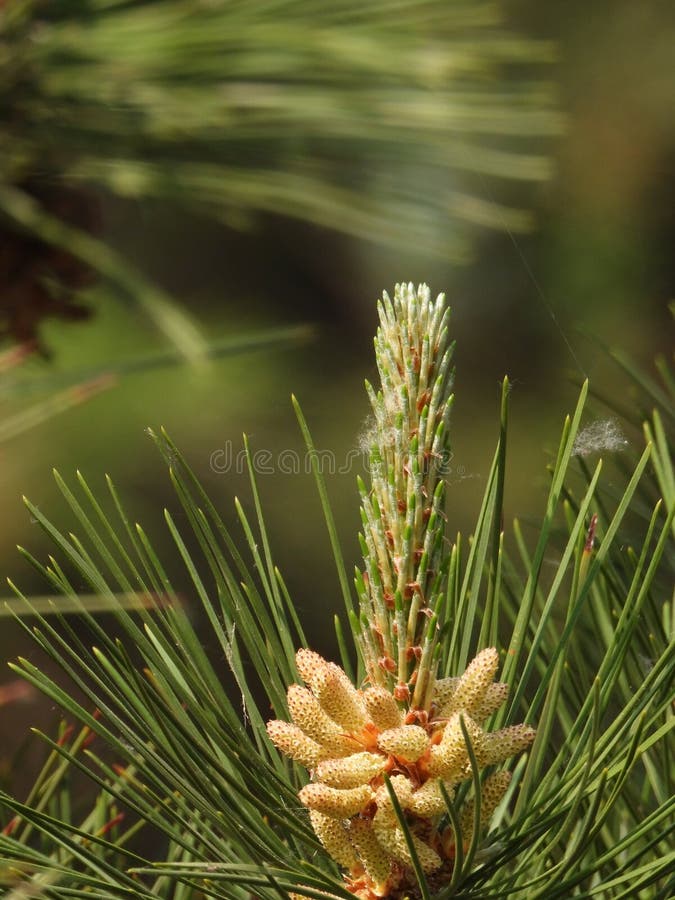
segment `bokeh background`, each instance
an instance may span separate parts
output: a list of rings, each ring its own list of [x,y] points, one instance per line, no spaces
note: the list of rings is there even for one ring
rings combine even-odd
[[[511,219],[500,215],[486,227],[442,216],[424,206],[449,176],[444,169],[427,164],[428,134],[421,127],[399,172],[416,214],[395,221],[405,238],[387,242],[376,223],[359,235],[331,224],[330,204],[321,217],[298,214],[296,207],[214,216],[204,204],[190,203],[190,187],[175,196],[138,196],[86,183],[93,235],[175,300],[199,328],[207,343],[291,326],[310,325],[303,337],[246,353],[221,355],[203,364],[142,365],[171,345],[143,308],[107,277],[92,277],[75,298],[92,312],[87,319],[40,315],[36,328],[42,351],[0,378],[0,417],[5,423],[66,385],[141,359],[138,370],[119,377],[113,387],[0,442],[0,571],[30,594],[44,594],[44,586],[15,550],[19,543],[43,559],[50,548],[20,502],[23,493],[65,527],[71,527],[51,474],[54,467],[68,479],[77,468],[102,492],[107,471],[166,557],[179,585],[186,585],[163,525],[162,508],[177,507],[163,466],[143,429],[163,424],[188,458],[234,531],[239,533],[232,501],[235,494],[250,508],[247,477],[242,470],[213,471],[213,453],[238,453],[244,431],[256,450],[304,452],[289,396],[298,395],[319,449],[333,451],[338,466],[352,455],[350,470],[328,474],[328,487],[348,562],[357,562],[358,499],[354,480],[364,467],[355,451],[368,411],[362,378],[375,377],[371,338],[376,324],[375,300],[398,281],[426,282],[450,297],[457,348],[453,467],[448,502],[449,530],[471,531],[498,432],[499,384],[506,373],[513,383],[506,510],[526,522],[540,517],[547,462],[583,377],[604,396],[629,403],[624,381],[599,344],[615,345],[648,371],[656,354],[672,352],[673,228],[672,213],[675,131],[671,50],[675,39],[672,4],[656,0],[550,4],[514,0],[502,4],[503,30],[548,43],[551,60],[534,68],[516,62],[497,70],[498,89],[508,92],[524,82],[545,85],[544,105],[556,123],[549,133],[523,137],[520,151],[550,160],[550,177],[503,183],[477,174],[470,180],[470,193],[486,206],[511,203],[532,215],[530,232],[498,227]],[[260,487],[274,554],[318,649],[329,651],[332,628],[325,613],[341,604],[330,549],[310,474],[261,473]],[[49,721],[52,711],[30,698],[0,706],[0,757],[5,778],[28,725]],[[377,130],[345,164],[354,190],[369,190],[359,167],[378,163]],[[36,653],[18,627],[5,617],[0,635],[0,657]],[[429,240],[429,228],[442,237],[461,232],[470,250],[463,260]],[[38,174],[47,163],[30,158],[15,178],[9,165],[2,172],[7,185]],[[437,4],[390,4],[388,15],[420,15]],[[11,82],[16,111],[31,92],[30,80]],[[84,7],[115,7],[116,3],[69,4],[75,20]],[[4,145],[11,139],[15,115],[4,120]],[[192,2],[194,16],[220,5]],[[35,145],[55,125],[31,131]],[[369,24],[367,3],[354,38]],[[359,98],[359,78],[353,76],[350,96]],[[3,347],[16,346],[17,334],[7,334]],[[639,439],[619,420],[628,440]],[[5,238],[17,225],[7,219]],[[332,155],[328,138],[323,161]]]

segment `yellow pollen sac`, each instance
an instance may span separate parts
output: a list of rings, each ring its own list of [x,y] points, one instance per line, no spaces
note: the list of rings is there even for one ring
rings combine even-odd
[[[406,762],[415,762],[424,754],[429,745],[429,738],[427,733],[422,727],[415,725],[403,725],[396,728],[391,728],[381,733],[376,741],[380,750]]]
[[[481,723],[502,706],[507,699],[509,694],[509,685],[501,682],[489,684],[482,700],[474,707],[472,715],[477,722]]]
[[[270,738],[276,747],[287,756],[308,768],[313,768],[323,759],[327,757],[328,751],[318,743],[307,736],[297,725],[279,720],[272,720],[267,723],[267,731]]]
[[[394,775],[390,780],[390,784],[393,791],[397,798],[402,809],[407,809],[412,799],[412,785],[407,775]],[[383,785],[377,789],[376,797],[376,801],[378,808],[388,808],[393,810],[393,807],[387,786]]]
[[[311,689],[321,705],[331,718],[347,731],[360,731],[365,725],[367,721],[366,710],[360,694],[340,667],[329,663],[327,667],[310,684]]]
[[[372,789],[366,785],[351,789],[340,790],[320,783],[311,783],[302,788],[298,795],[301,803],[307,807],[334,818],[341,819],[348,818],[363,810],[372,799],[374,795]]]
[[[383,755],[367,752],[360,752],[344,758],[326,760],[320,763],[316,769],[315,776],[316,780],[336,788],[351,788],[367,783],[373,778],[383,772],[386,765],[386,759]]]
[[[499,763],[525,749],[533,742],[537,732],[530,725],[520,724],[502,729],[485,735],[485,744],[482,756],[482,761],[484,765]]]
[[[341,729],[326,713],[310,690],[294,683],[289,688],[287,694],[287,701],[292,720],[306,735],[330,751],[333,756],[345,756],[353,752],[356,746],[354,742],[342,733]]]
[[[453,676],[435,680],[432,696],[432,701],[435,705],[437,710],[442,709],[448,702],[456,690],[461,678]]]
[[[440,714],[449,717],[455,712],[463,710],[474,716],[474,711],[481,703],[488,687],[493,681],[498,667],[499,657],[496,648],[486,648],[473,659],[460,679],[456,689],[448,701],[443,707]]]
[[[366,711],[360,693],[351,682],[343,669],[331,662],[327,661],[317,653],[301,647],[296,654],[296,665],[299,673],[328,715],[342,727],[347,730],[360,730],[366,723]]]
[[[432,776],[439,776],[448,780],[464,778],[470,776],[469,759],[468,752],[460,722],[460,714],[456,712],[447,723],[440,743],[430,749],[429,771]],[[463,713],[462,717],[474,751],[479,762],[480,761],[484,743],[484,734],[481,728],[467,715]]]
[[[362,693],[363,698],[367,712],[372,722],[378,730],[382,731],[402,725],[402,713],[397,703],[390,692],[379,686],[372,686]]]
[[[373,818],[373,829],[381,846],[396,861],[408,865],[412,865],[412,858],[404,834],[398,823],[393,807],[381,806]],[[413,834],[412,840],[423,870],[428,873],[440,868],[441,860],[438,854],[427,844]]]
[[[297,670],[304,682],[311,688],[314,680],[320,672],[328,668],[328,663],[320,654],[306,648],[301,648],[297,650],[295,658]]]
[[[391,858],[377,839],[371,820],[357,817],[350,820],[349,834],[360,861],[366,873],[373,883],[374,893],[378,896],[386,896],[391,869]]]
[[[512,776],[510,772],[506,771],[501,771],[493,774],[486,779],[481,789],[481,816],[485,810],[486,822],[491,817],[495,809],[503,797],[510,784]]]
[[[422,817],[429,818],[446,813],[446,806],[440,786],[441,779],[435,778],[427,781],[412,794],[409,806],[409,810]],[[448,781],[445,785],[449,799],[452,799],[454,792],[454,785]]]
[[[339,864],[349,869],[358,863],[350,837],[350,833],[346,827],[343,820],[328,816],[312,808],[309,813],[311,823],[315,833],[330,856]]]
[[[495,809],[505,794],[511,780],[511,772],[501,771],[493,774],[486,779],[481,788],[480,827],[486,828]],[[460,826],[464,839],[468,840],[472,834],[475,805],[472,799],[463,807],[460,817]]]

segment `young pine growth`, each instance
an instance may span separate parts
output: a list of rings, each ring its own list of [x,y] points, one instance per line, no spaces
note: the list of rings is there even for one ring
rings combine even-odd
[[[500,543],[508,385],[504,384],[499,442],[468,555],[457,541],[448,560],[443,511],[444,467],[449,455],[450,380],[447,314],[442,297],[432,302],[426,288],[398,287],[393,300],[384,297],[376,348],[382,386],[370,390],[374,416],[366,437],[372,464],[371,483],[361,485],[364,559],[356,580],[359,608],[350,618],[359,659],[355,679],[304,645],[299,618],[283,601],[256,495],[257,530],[237,506],[259,579],[247,569],[226,526],[173,441],[164,433],[150,432],[171,471],[189,541],[170,512],[165,513],[172,541],[185,565],[247,709],[246,723],[213,665],[143,527],[133,528],[113,482],[102,505],[78,473],[79,496],[57,474],[57,483],[82,533],[67,535],[27,501],[31,516],[56,543],[67,565],[24,554],[62,597],[49,597],[48,609],[13,586],[20,623],[61,674],[56,679],[25,657],[11,666],[79,726],[74,737],[43,738],[50,753],[26,801],[0,790],[0,893],[4,897],[100,897],[130,900],[285,900],[289,897],[431,900],[477,897],[525,900],[597,896],[649,900],[672,897],[672,790],[668,755],[675,667],[672,649],[673,473],[666,430],[666,392],[653,397],[660,410],[645,428],[648,441],[623,492],[602,494],[599,466],[571,471],[588,387],[564,426],[536,548],[523,570],[506,556]],[[481,832],[510,791],[506,762],[532,745],[534,729],[501,721],[511,687],[510,705],[540,723],[541,737],[518,764],[517,797],[497,835],[485,839]],[[261,683],[278,719],[266,724],[270,742],[261,747],[265,717],[254,696]],[[631,509],[643,511],[659,495],[639,545],[629,543],[637,533]],[[92,597],[115,611],[113,631],[88,608]],[[512,628],[504,663],[493,645],[510,622]],[[96,790],[87,808],[78,774],[89,774]],[[135,589],[143,602],[132,616],[120,600]],[[272,746],[310,772],[286,772]],[[325,509],[343,588],[344,571],[327,505]],[[204,553],[193,559],[187,548],[194,537]],[[478,614],[482,638],[470,660]],[[83,631],[68,621],[74,609],[83,619]],[[298,408],[309,453],[315,449]]]
[[[268,734],[279,750],[311,771],[311,781],[298,793],[316,834],[330,856],[342,867],[347,888],[362,900],[379,897],[400,898],[416,893],[415,863],[440,886],[452,878],[457,836],[447,808],[461,783],[472,778],[472,753],[480,769],[499,764],[531,745],[536,732],[524,724],[489,733],[483,723],[507,700],[508,686],[495,681],[499,659],[495,648],[482,649],[462,674],[436,679],[442,648],[438,643],[440,608],[448,585],[444,511],[444,469],[449,458],[448,422],[452,403],[448,311],[442,295],[432,302],[427,286],[397,285],[393,301],[384,294],[375,346],[381,386],[377,392],[367,383],[374,416],[367,435],[371,468],[371,485],[361,482],[364,569],[355,577],[360,609],[352,624],[365,672],[365,685],[356,687],[341,668],[306,648],[296,652],[297,669],[306,686],[290,685],[287,697],[291,722],[269,721]],[[501,770],[483,779],[480,802],[480,825],[484,827],[509,785],[509,774]],[[457,809],[462,844],[470,842],[474,823],[474,799]]]

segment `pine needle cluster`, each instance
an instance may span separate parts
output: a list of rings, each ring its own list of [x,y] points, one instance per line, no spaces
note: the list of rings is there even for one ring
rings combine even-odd
[[[574,452],[589,388],[584,384],[575,412],[565,421],[542,519],[532,544],[515,522],[512,549],[505,542],[502,517],[509,386],[504,382],[499,439],[471,541],[449,540],[445,527],[443,472],[451,386],[446,306],[423,286],[400,285],[382,304],[376,352],[382,383],[372,396],[371,484],[361,483],[364,562],[356,574],[356,595],[349,583],[315,446],[299,405],[295,405],[321,498],[346,614],[335,618],[339,663],[311,650],[297,611],[274,561],[248,442],[253,517],[237,503],[246,556],[174,443],[164,432],[150,432],[169,470],[181,510],[165,512],[165,523],[218,652],[213,660],[144,528],[130,517],[112,480],[100,499],[78,472],[75,488],[55,477],[77,524],[63,531],[27,500],[28,510],[59,550],[45,562],[21,551],[52,587],[53,600],[31,599],[12,584],[16,599],[6,607],[53,663],[54,675],[25,658],[11,663],[12,670],[63,710],[64,724],[56,737],[38,732],[50,752],[26,801],[0,792],[0,881],[9,900],[35,896],[57,900],[86,896],[127,900],[274,900],[291,897],[438,900],[457,898],[667,900],[672,894],[672,689],[674,670],[672,577],[675,501],[668,435],[673,380],[663,363],[663,388],[643,380],[657,409],[645,425],[646,447],[631,458],[622,491],[604,489],[600,469]],[[71,784],[74,774],[85,775],[95,792],[90,806],[80,804]],[[94,611],[113,610],[117,629],[103,626]]]

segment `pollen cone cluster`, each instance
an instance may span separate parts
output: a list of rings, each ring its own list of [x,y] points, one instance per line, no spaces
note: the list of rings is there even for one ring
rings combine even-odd
[[[425,713],[405,708],[381,684],[358,690],[339,666],[304,648],[296,653],[297,668],[306,686],[295,684],[288,689],[288,706],[292,722],[276,720],[267,723],[268,734],[279,750],[311,771],[311,781],[299,793],[300,802],[308,809],[312,827],[328,853],[343,869],[348,890],[363,900],[384,897],[401,898],[415,891],[412,855],[392,797],[396,797],[418,859],[425,873],[436,877],[451,876],[455,850],[455,834],[449,822],[445,797],[452,802],[457,785],[472,776],[466,733],[480,768],[498,764],[529,746],[536,734],[530,726],[518,725],[493,732],[484,731],[483,722],[506,700],[507,686],[494,680],[498,664],[498,652],[491,647],[480,652],[460,677],[436,680],[430,706]],[[480,808],[483,827],[508,787],[509,773],[500,770],[483,779]],[[464,843],[471,839],[474,821],[474,799],[458,811]]]

